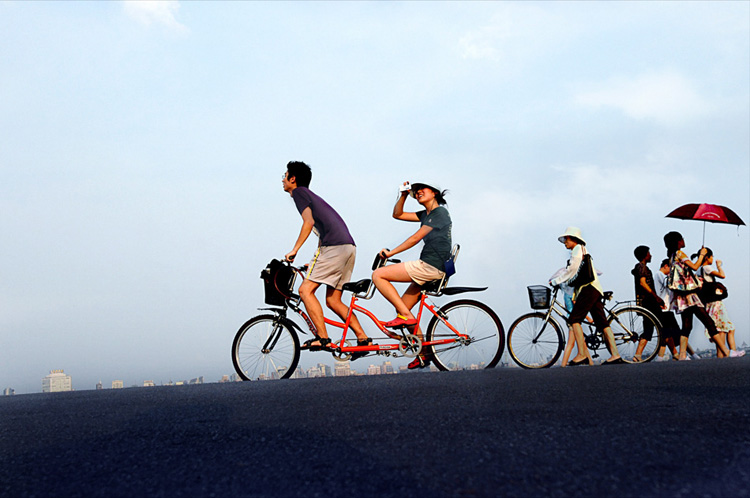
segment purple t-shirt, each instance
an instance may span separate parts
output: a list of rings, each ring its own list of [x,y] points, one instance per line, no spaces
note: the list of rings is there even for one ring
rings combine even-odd
[[[314,221],[314,227],[320,239],[320,246],[356,245],[344,221],[338,213],[327,203],[320,197],[305,187],[297,187],[292,192],[292,197],[300,214],[308,207],[310,207]]]

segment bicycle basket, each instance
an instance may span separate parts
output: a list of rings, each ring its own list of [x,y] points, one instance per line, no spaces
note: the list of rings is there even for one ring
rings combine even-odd
[[[293,296],[294,271],[291,267],[275,259],[273,259],[261,273],[261,277],[264,282],[265,300],[265,304],[276,306],[283,306],[287,298]]]
[[[534,285],[536,286],[527,286],[531,309],[548,309],[551,304],[551,289],[545,286]]]

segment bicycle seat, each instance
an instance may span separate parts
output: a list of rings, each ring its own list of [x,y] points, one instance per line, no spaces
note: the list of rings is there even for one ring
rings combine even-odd
[[[356,294],[360,294],[366,292],[369,288],[371,283],[371,279],[365,279],[355,282],[351,282],[345,283],[342,287],[342,291],[348,291],[352,292]]]

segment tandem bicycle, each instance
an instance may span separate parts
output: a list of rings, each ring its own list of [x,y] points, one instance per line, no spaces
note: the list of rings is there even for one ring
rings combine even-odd
[[[556,363],[565,346],[564,332],[553,313],[567,322],[569,314],[565,307],[557,298],[559,287],[555,287],[553,292],[549,287],[537,285],[528,287],[531,308],[537,311],[520,316],[511,326],[508,333],[508,348],[510,356],[520,367],[529,369],[550,367]],[[607,302],[613,299],[613,292],[607,290],[602,297],[608,324],[612,329],[619,354],[626,363],[633,363],[632,359],[641,339],[648,338],[641,356],[641,362],[650,361],[655,357],[659,349],[661,334],[661,322],[653,313],[631,301],[615,302],[614,306],[607,307]],[[588,349],[592,351],[592,358],[597,358],[601,349],[606,349],[603,332],[597,329],[588,316],[581,324]],[[650,338],[644,333],[648,329],[654,330]]]
[[[494,368],[503,354],[505,339],[502,321],[489,306],[476,300],[460,299],[438,306],[431,298],[484,291],[487,287],[446,287],[450,276],[446,274],[442,279],[429,282],[422,287],[417,315],[417,325],[389,330],[373,313],[359,304],[361,300],[371,299],[376,291],[370,278],[344,284],[343,291],[352,293],[348,314],[344,322],[324,318],[326,326],[343,330],[339,340],[330,333],[333,349],[329,351],[337,361],[349,361],[356,352],[356,358],[374,355],[389,357],[415,357],[426,352],[439,370],[452,370]],[[295,281],[304,277],[305,267],[295,267],[287,262],[273,260],[261,275],[265,284],[265,302],[272,307],[260,308],[268,313],[253,317],[239,328],[232,345],[232,360],[237,374],[244,380],[265,380],[290,378],[298,365],[301,350],[298,334],[307,334],[305,330],[289,317],[289,310],[303,319],[309,332],[317,336],[315,326],[301,306],[301,298],[294,293]],[[347,338],[351,317],[354,312],[366,316],[383,334],[383,338],[373,338],[373,343],[362,346]],[[373,271],[386,264],[400,262],[377,255],[372,267]],[[419,324],[427,317],[429,321],[423,336]],[[451,260],[455,262],[459,248],[457,244],[451,252]]]

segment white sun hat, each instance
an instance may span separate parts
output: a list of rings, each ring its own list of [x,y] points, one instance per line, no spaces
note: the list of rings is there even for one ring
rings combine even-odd
[[[558,242],[564,243],[566,237],[570,237],[578,240],[582,245],[587,245],[581,234],[581,230],[576,227],[570,226],[566,228],[564,233],[558,237]]]

